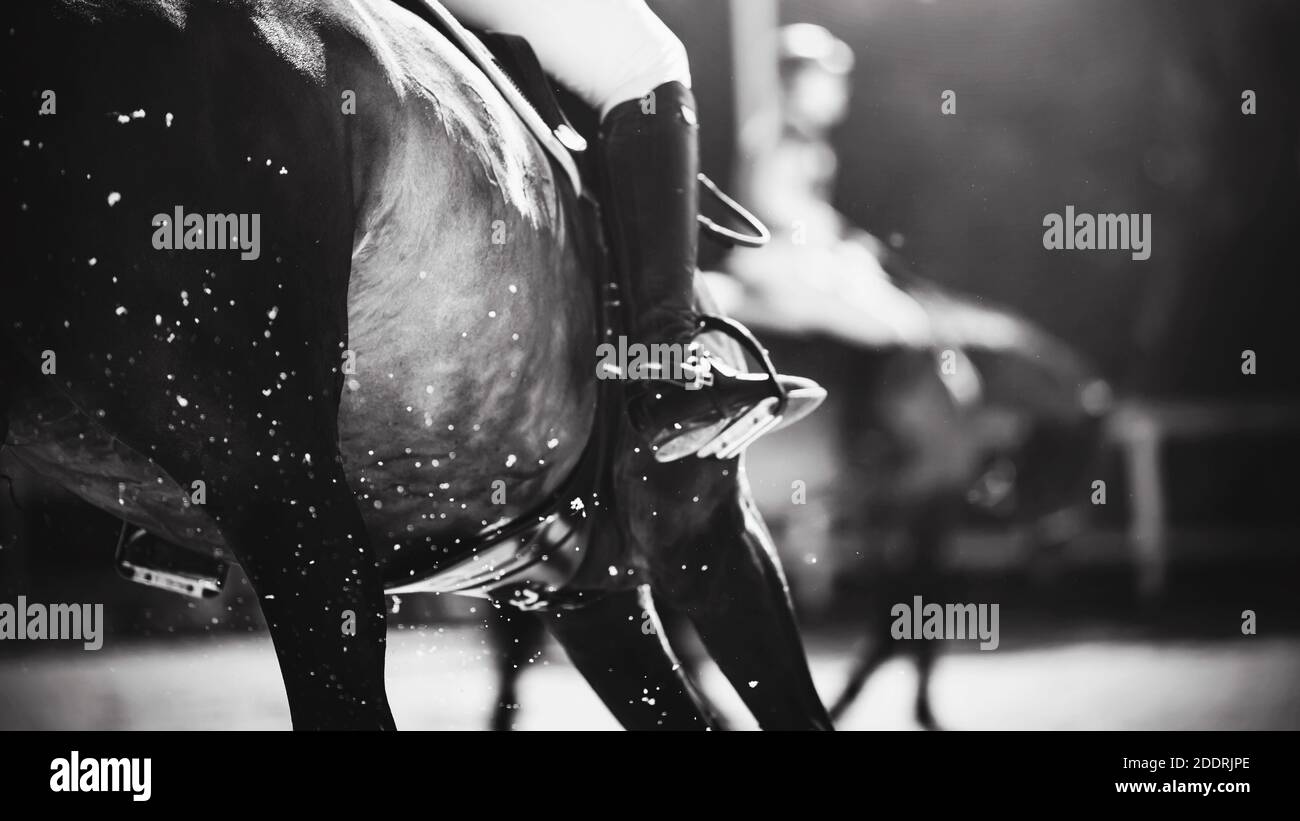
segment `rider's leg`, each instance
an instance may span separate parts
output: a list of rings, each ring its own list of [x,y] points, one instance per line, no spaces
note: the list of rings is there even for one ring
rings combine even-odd
[[[695,306],[695,279],[698,235],[698,144],[694,100],[689,89],[679,81],[671,80],[649,90],[644,96],[617,104],[602,121],[599,145],[609,188],[605,201],[615,253],[630,293],[633,341],[645,344],[676,343],[676,360],[688,357],[683,351],[701,331]],[[779,385],[766,375],[740,373],[732,369],[742,362],[723,363],[714,355],[701,362],[700,378],[690,384],[691,374],[661,374],[659,378],[632,383],[629,393],[631,420],[655,448],[656,459],[670,462],[726,440],[736,444],[775,420],[778,393],[785,392],[784,422],[789,423],[813,410],[826,394],[812,382],[794,377],[778,377]],[[720,455],[734,455],[734,451],[724,448]]]
[[[621,101],[640,97],[664,82],[676,81],[690,87],[689,63],[683,45],[642,0],[442,0],[461,21],[476,28],[518,34],[527,39],[548,73],[604,116]]]
[[[448,4],[473,25],[521,34],[530,40],[546,70],[602,113],[600,149],[609,190],[605,206],[631,312],[633,341],[648,344],[675,343],[670,361],[680,363],[700,329],[694,302],[698,230],[698,138],[688,59],[683,45],[641,0],[453,0]],[[632,420],[655,448],[659,461],[669,461],[698,452],[728,457],[780,418],[786,424],[812,411],[824,397],[824,390],[805,379],[738,373],[714,355],[689,364],[700,366],[634,384],[629,396]],[[732,335],[748,335],[737,327]]]

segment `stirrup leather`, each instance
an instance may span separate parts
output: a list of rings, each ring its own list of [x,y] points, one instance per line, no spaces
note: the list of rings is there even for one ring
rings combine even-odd
[[[703,173],[698,173],[698,180],[704,192],[721,205],[733,216],[746,226],[750,233],[744,233],[722,226],[703,214],[698,214],[697,219],[705,236],[728,247],[739,247],[758,248],[766,245],[772,240],[770,230],[753,214],[720,189],[712,180]]]

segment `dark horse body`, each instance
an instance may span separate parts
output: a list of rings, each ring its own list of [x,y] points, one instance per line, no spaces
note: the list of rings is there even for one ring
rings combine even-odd
[[[229,550],[249,574],[272,632],[296,727],[386,728],[393,724],[383,685],[384,593],[467,560],[480,535],[535,510],[569,475],[587,447],[597,413],[595,285],[604,262],[593,205],[575,194],[484,75],[433,28],[389,2],[158,2],[71,3],[18,12],[5,77],[6,213],[20,240],[0,287],[0,410],[15,457],[89,502],[180,546]],[[613,499],[590,511],[592,539],[564,591],[589,602],[546,616],[555,634],[615,715],[629,727],[703,727],[701,710],[663,647],[640,630],[646,588],[689,615],[732,682],[762,681],[739,689],[766,727],[825,727],[769,538],[755,513],[737,460],[656,465],[624,429],[611,450]],[[156,250],[153,217],[181,206],[188,213],[257,214],[261,253],[245,261],[237,250]],[[205,483],[205,504],[189,503],[195,481]],[[55,112],[40,114],[47,89],[55,94]]]

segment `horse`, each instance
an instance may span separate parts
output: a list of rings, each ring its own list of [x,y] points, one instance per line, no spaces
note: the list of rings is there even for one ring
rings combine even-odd
[[[5,207],[17,241],[0,286],[0,440],[25,467],[169,544],[238,561],[252,582],[274,643],[294,729],[393,729],[384,681],[386,591],[454,590],[536,610],[595,692],[627,729],[707,729],[709,716],[663,642],[640,627],[658,599],[685,613],[762,728],[830,729],[829,719],[813,686],[775,547],[754,505],[741,458],[657,462],[628,425],[618,394],[596,378],[594,359],[609,273],[596,198],[572,183],[477,64],[427,19],[386,0],[129,2],[69,0],[13,9],[4,83]],[[584,465],[604,479],[589,488],[571,482]],[[561,519],[580,523],[548,541]]]

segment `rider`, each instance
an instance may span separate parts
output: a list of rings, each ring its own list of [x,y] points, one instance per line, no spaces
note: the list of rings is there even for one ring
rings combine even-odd
[[[847,116],[854,55],[849,45],[821,26],[798,22],[781,28],[778,38],[780,93],[773,96],[742,125],[743,166],[738,184],[754,210],[772,228],[773,242],[759,250],[737,249],[724,264],[745,304],[731,307],[757,325],[797,334],[813,333],[872,350],[933,347],[938,341],[928,312],[886,267],[889,254],[886,244],[853,223],[831,203],[838,164],[830,133]]]
[[[599,153],[609,190],[605,205],[612,224],[614,250],[630,292],[633,343],[685,345],[693,353],[690,382],[667,374],[633,385],[628,397],[631,420],[651,444],[659,461],[673,461],[694,453],[729,456],[755,436],[809,414],[826,395],[814,382],[797,377],[745,373],[741,362],[727,362],[693,344],[704,329],[695,307],[698,193],[697,123],[688,58],[683,45],[642,0],[443,0],[452,11],[470,26],[525,36],[547,73],[600,112]],[[708,328],[753,341],[742,326],[709,324]],[[783,409],[774,398],[785,397]]]

